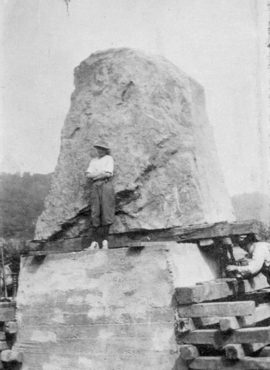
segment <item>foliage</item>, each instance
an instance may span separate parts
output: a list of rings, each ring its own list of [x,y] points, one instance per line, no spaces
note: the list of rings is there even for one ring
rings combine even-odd
[[[24,173],[22,176],[18,174],[11,174],[1,173],[0,178],[0,235],[5,238],[29,239],[33,238],[36,220],[41,213],[43,209],[44,200],[49,191],[51,175],[34,174]]]

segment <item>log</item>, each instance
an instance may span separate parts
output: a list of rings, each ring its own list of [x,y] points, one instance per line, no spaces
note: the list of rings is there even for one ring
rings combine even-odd
[[[236,316],[243,316],[252,315],[255,310],[255,301],[236,301],[234,302],[222,302],[206,303],[202,303],[190,305],[185,305],[177,307],[177,312],[179,317],[202,317],[217,316],[221,317]]]
[[[189,365],[189,369],[200,370],[230,370],[270,370],[270,358],[264,357],[260,358],[246,357],[238,361],[233,362],[222,357],[217,356],[216,358],[211,356],[207,357],[200,356],[193,360]]]
[[[242,328],[225,334],[215,329],[209,329],[195,330],[184,335],[181,339],[181,343],[186,344],[207,344],[212,345],[216,348],[222,348],[228,344],[241,344],[266,343],[264,344],[270,343],[270,327],[256,327],[252,328]]]
[[[8,321],[4,323],[4,331],[9,334],[13,334],[17,333],[18,327],[18,325],[16,321]]]
[[[13,362],[22,363],[23,361],[23,353],[15,350],[5,350],[1,352],[1,361],[6,362]]]
[[[240,344],[229,344],[224,347],[224,349],[226,358],[232,360],[237,360],[242,359],[245,357],[245,353],[242,345]]]
[[[180,345],[179,348],[180,357],[184,360],[187,361],[192,360],[198,357],[199,356],[199,352],[197,348],[195,346],[191,345]]]

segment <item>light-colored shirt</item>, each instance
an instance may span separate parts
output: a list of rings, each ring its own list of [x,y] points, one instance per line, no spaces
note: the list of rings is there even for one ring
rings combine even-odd
[[[90,162],[90,163],[86,172],[92,175],[99,174],[103,172],[108,172],[111,176],[113,175],[114,167],[114,162],[113,158],[109,155],[106,155],[100,158],[93,158]]]
[[[247,266],[239,266],[238,271],[244,274],[255,274],[259,272],[262,268],[264,266],[269,267],[270,265],[270,244],[266,242],[255,242],[257,243],[253,243],[252,247],[253,251],[252,250],[250,258],[251,257]]]

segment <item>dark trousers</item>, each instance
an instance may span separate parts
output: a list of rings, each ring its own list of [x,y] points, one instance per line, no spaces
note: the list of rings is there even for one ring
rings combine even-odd
[[[109,226],[114,222],[115,212],[115,196],[113,187],[112,182],[110,179],[100,180],[94,182],[92,186],[91,197],[91,214],[92,224],[94,228],[94,240],[99,236],[103,239],[107,239],[108,234],[109,230]]]

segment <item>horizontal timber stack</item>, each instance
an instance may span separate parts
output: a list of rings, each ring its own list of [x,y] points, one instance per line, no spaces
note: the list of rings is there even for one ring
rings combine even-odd
[[[268,284],[264,275],[260,274],[248,280],[240,280],[233,278],[227,278],[210,281],[187,287],[176,288],[173,299],[175,310],[175,333],[181,359],[185,361],[189,369],[215,370],[231,369],[238,370],[270,369],[270,315],[270,292]]]

